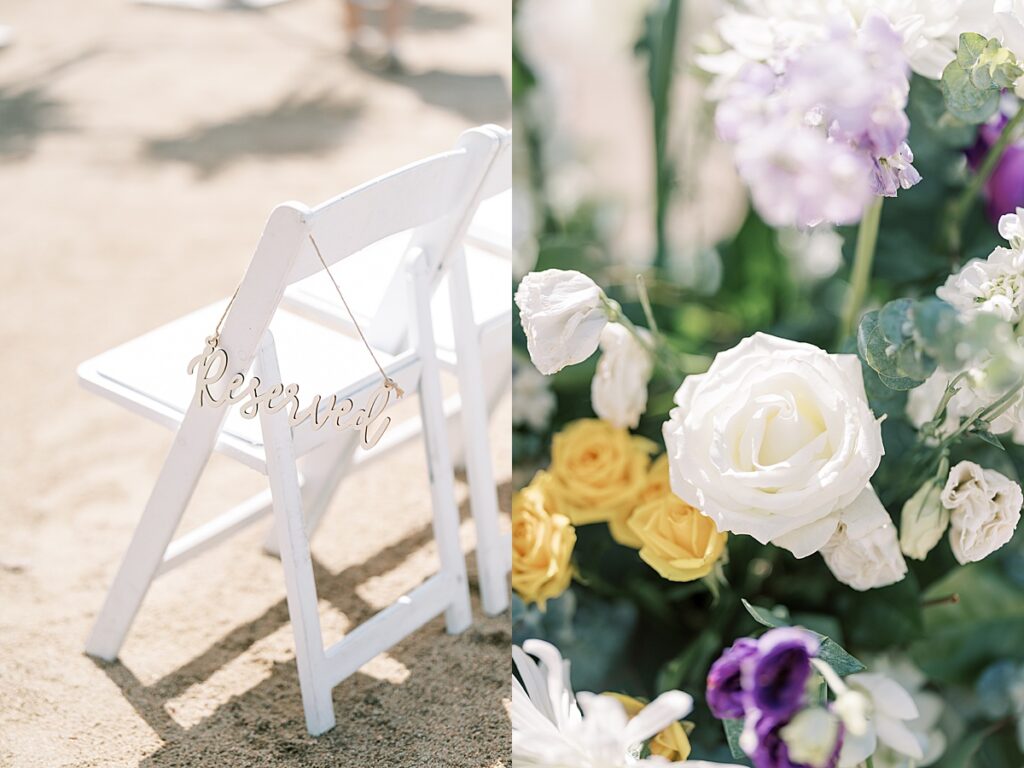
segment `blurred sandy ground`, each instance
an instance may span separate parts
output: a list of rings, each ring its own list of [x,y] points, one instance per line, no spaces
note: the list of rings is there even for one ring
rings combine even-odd
[[[338,727],[318,740],[305,733],[279,562],[261,553],[262,525],[156,582],[116,665],[96,664],[80,650],[169,445],[171,434],[77,388],[73,367],[93,354],[231,292],[273,205],[288,198],[314,203],[399,164],[451,146],[462,128],[487,121],[508,122],[511,12],[506,1],[442,0],[418,6],[405,41],[406,75],[380,76],[346,58],[340,1],[296,0],[263,12],[192,13],[135,5],[125,0],[3,0],[0,21],[15,26],[16,43],[0,53],[0,304],[3,404],[0,450],[0,765],[12,768],[74,766],[508,766],[508,618],[484,619],[460,637],[448,638],[437,620],[334,690]],[[425,479],[417,444],[342,490],[314,543],[326,638],[329,642],[423,579],[434,567]],[[263,486],[264,479],[218,456],[207,472],[183,528],[190,527]],[[506,497],[510,470],[509,409],[505,402],[491,427],[498,474]],[[464,521],[464,545],[472,549],[472,527]]]

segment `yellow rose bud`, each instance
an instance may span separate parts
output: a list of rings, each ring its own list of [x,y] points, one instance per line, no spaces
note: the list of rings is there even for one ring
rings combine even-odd
[[[572,423],[553,438],[550,472],[553,479],[551,492],[557,496],[559,509],[576,525],[613,521],[612,534],[616,539],[633,546],[634,537],[625,523],[646,483],[651,454],[655,451],[655,443],[597,419],[582,419]]]
[[[686,760],[691,752],[691,746],[687,735],[693,728],[691,723],[685,721],[673,723],[653,737],[650,741],[648,746],[652,755],[660,756],[671,762],[676,762]],[[612,696],[623,705],[626,711],[627,717],[631,719],[637,715],[646,705],[638,699],[617,693],[607,693],[603,695]]]
[[[664,578],[674,581],[691,581],[707,575],[722,554],[728,535],[717,530],[713,521],[673,494],[669,493],[640,505],[629,518],[629,526],[642,544],[638,555]]]
[[[536,602],[543,611],[547,600],[558,596],[566,590],[571,580],[570,560],[576,539],[575,531],[568,517],[556,511],[557,499],[548,492],[552,479],[546,472],[538,472],[530,484],[515,494],[512,504],[512,538],[513,560],[511,579],[512,587],[526,603]]]

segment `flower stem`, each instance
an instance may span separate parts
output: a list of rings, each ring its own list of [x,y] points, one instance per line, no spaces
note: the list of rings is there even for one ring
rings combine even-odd
[[[961,250],[963,223],[976,199],[996,168],[1006,149],[1014,139],[1018,128],[1024,118],[1024,109],[1021,109],[1008,121],[994,145],[989,149],[978,171],[973,176],[960,196],[953,202],[948,219],[947,236],[951,255],[956,258]]]
[[[859,225],[851,276],[851,281],[842,315],[837,344],[845,340],[853,332],[866,296],[877,242],[883,198],[879,196],[868,207]]]

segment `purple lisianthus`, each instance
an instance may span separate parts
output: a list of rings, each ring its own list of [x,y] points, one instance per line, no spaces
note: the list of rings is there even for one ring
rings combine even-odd
[[[830,751],[824,755],[825,762],[818,764],[811,764],[795,760],[786,741],[784,729],[789,725],[788,721],[774,723],[766,718],[755,723],[753,728],[757,741],[757,746],[750,755],[754,768],[836,768],[843,743],[843,726],[837,722]],[[816,736],[825,736],[823,732]]]
[[[819,642],[815,636],[805,630],[793,628],[778,628],[769,631],[758,639],[756,655],[742,665],[742,686],[749,697],[748,708],[755,709],[765,718],[774,722],[780,722],[792,716],[804,703],[807,682],[813,672],[810,661],[818,652]]]
[[[1024,206],[1024,146],[1020,143],[1013,143],[1006,148],[984,187],[987,217],[995,224],[1002,215],[1014,212],[1018,206]],[[998,140],[1008,120],[1006,114],[1000,113],[996,117],[979,127],[976,143],[967,151],[968,162],[973,171],[979,169],[989,151]]]
[[[742,676],[741,669],[743,662],[757,654],[757,642],[749,638],[741,638],[723,652],[722,656],[712,664],[708,675],[706,691],[707,702],[714,716],[720,719],[741,718],[745,713],[744,693],[742,687]]]

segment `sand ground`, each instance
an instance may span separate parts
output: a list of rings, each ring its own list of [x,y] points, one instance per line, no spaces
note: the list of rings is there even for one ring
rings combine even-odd
[[[262,525],[161,579],[151,591],[117,664],[98,663],[82,654],[82,645],[171,440],[167,432],[79,389],[73,371],[79,361],[232,291],[272,205],[290,198],[312,203],[404,162],[449,147],[462,128],[485,121],[507,122],[510,30],[508,4],[486,0],[441,0],[419,5],[405,43],[406,73],[382,76],[347,59],[338,0],[295,0],[262,12],[228,11],[205,14],[142,6],[123,0],[3,0],[0,22],[15,26],[16,42],[0,53],[0,337],[3,347],[0,459],[0,765],[7,767],[115,766],[508,766],[508,617],[482,618],[464,635],[449,638],[436,620],[334,690],[338,727],[317,740],[305,733],[279,562],[261,552]],[[417,445],[342,487],[313,545],[326,638],[329,642],[422,580],[434,567],[425,479]],[[265,479],[220,457],[210,465],[183,525],[188,528],[262,487]],[[495,417],[492,442],[504,498],[510,473],[508,402]],[[463,523],[465,549],[472,550],[472,526]]]

